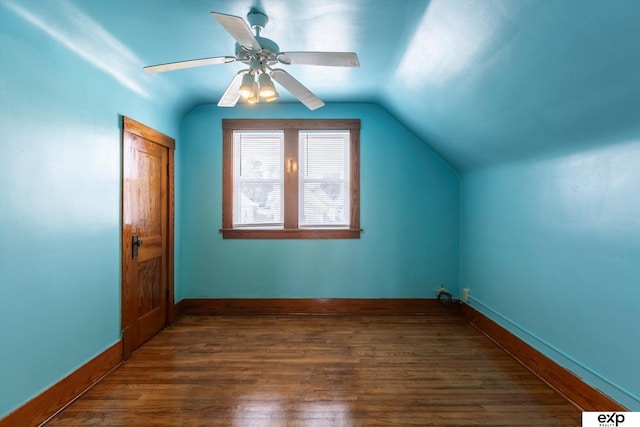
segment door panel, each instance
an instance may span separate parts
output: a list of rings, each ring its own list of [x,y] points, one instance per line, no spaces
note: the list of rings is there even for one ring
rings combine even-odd
[[[156,257],[145,261],[138,262],[138,283],[139,297],[138,318],[162,305],[162,287],[161,278],[159,273],[162,269],[160,262],[160,257]]]
[[[170,193],[169,164],[171,146],[154,140],[157,132],[145,137],[130,131],[125,117],[125,128],[123,132],[123,252],[122,322],[125,359],[133,351],[162,329],[168,322],[168,306],[170,298],[168,274],[171,270],[168,249],[169,234],[173,228],[169,226],[173,204],[167,199]],[[138,134],[141,125],[136,123],[135,130]]]

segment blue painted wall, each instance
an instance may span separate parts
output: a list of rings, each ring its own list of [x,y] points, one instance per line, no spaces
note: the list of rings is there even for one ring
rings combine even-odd
[[[640,137],[572,154],[559,154],[551,158],[525,160],[463,174],[462,183],[461,260],[461,287],[469,287],[472,295],[471,304],[555,360],[632,410],[640,411],[640,334],[638,329],[640,325]]]
[[[130,79],[126,74],[136,63],[115,61],[123,53],[101,46],[99,27],[92,27],[90,35],[72,21],[66,28],[52,27],[46,20],[47,9],[57,7],[38,2],[38,8],[28,9],[28,2],[0,4],[0,418],[53,384],[120,339],[120,114],[124,114],[176,136],[179,129],[178,116],[159,102],[163,97],[162,88],[154,88],[149,81]],[[93,43],[95,58],[86,43]],[[109,67],[99,58],[108,58]]]
[[[187,297],[288,297],[297,298],[347,297],[366,298],[391,297],[433,297],[440,283],[457,291],[458,283],[459,178],[457,174],[418,139],[380,107],[370,104],[333,104],[313,113],[297,103],[276,105],[222,109],[212,105],[198,107],[183,122],[180,188],[181,232],[179,238],[182,242],[180,257],[181,271],[179,295]],[[218,231],[221,226],[222,153],[221,138],[221,119],[238,117],[309,118],[361,118],[361,224],[364,232],[359,240],[224,240]]]

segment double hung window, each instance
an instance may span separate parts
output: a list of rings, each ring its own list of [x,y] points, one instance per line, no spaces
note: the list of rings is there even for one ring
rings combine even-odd
[[[359,213],[359,120],[223,120],[223,225],[221,230],[225,238],[358,238],[360,234]]]

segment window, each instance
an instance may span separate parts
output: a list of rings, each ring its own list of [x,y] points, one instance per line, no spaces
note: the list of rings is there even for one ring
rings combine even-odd
[[[277,120],[224,119],[223,124],[223,222],[221,230],[224,238],[294,238],[360,238],[359,211],[359,120]]]
[[[350,205],[348,196],[349,184],[349,153],[350,131],[299,131],[299,222],[301,227],[348,227]]]
[[[284,144],[283,132],[269,132],[244,131],[234,132],[233,151],[234,155],[233,222],[234,227],[267,226],[283,226],[283,200],[284,178],[282,163]]]

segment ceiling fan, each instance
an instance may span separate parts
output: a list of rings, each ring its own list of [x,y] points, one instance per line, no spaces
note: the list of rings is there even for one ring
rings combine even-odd
[[[265,14],[256,10],[251,10],[247,16],[250,26],[240,17],[214,12],[210,13],[236,41],[235,56],[221,56],[168,63],[144,67],[145,72],[155,73],[222,63],[241,62],[249,67],[238,72],[229,85],[218,103],[219,107],[234,107],[241,97],[249,103],[256,103],[261,101],[270,102],[278,99],[279,95],[271,79],[273,79],[311,110],[322,107],[324,103],[289,73],[282,69],[273,67],[278,64],[294,64],[341,67],[359,67],[359,60],[357,54],[352,52],[280,52],[279,47],[273,40],[259,36],[269,19]],[[255,30],[255,36],[251,30]]]

